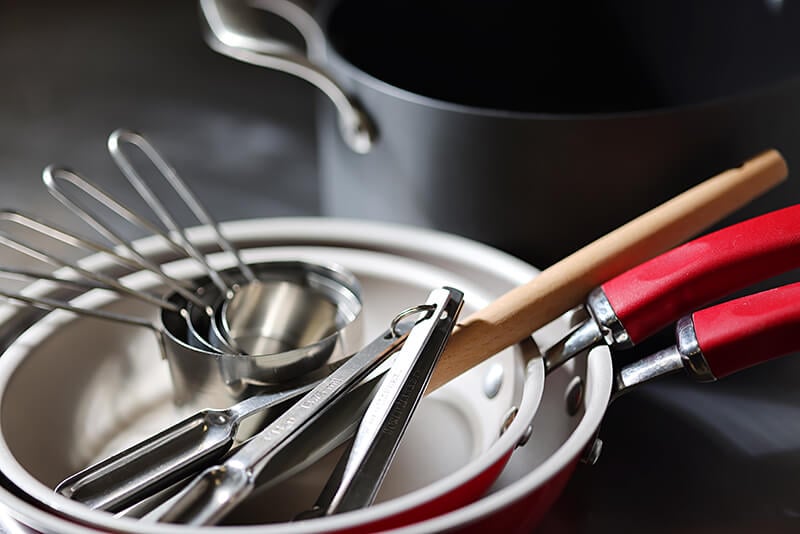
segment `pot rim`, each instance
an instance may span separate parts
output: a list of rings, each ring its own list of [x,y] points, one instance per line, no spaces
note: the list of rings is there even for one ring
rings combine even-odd
[[[404,228],[389,224],[383,225],[353,221],[342,222],[317,218],[279,220],[277,225],[290,233],[297,232],[312,236],[315,243],[320,243],[319,228],[325,228],[330,237],[339,234],[340,246],[353,245],[350,236],[363,236],[374,234],[375,226],[382,226],[407,248],[426,253],[434,253],[455,261],[471,258],[474,264],[479,264],[479,260],[474,259],[479,252],[484,259],[487,253],[497,263],[504,264],[502,272],[514,271],[516,283],[522,283],[536,273],[535,269],[494,249],[465,239],[425,230]],[[319,519],[304,525],[300,524],[292,531],[303,532],[316,531],[323,526],[327,529],[343,529],[385,519],[409,509],[410,504],[430,493],[442,494],[447,492],[435,491],[442,486],[453,488],[446,477],[426,487],[411,493],[354,513],[322,519],[326,525],[321,525]],[[459,470],[467,474],[463,483],[493,464],[514,447],[525,431],[539,401],[531,392],[537,390],[541,396],[541,387],[535,388],[536,383],[542,385],[543,367],[539,365],[527,376],[520,410],[520,414],[529,413],[527,417],[517,417],[504,435],[500,438],[481,456],[485,460],[479,464],[472,462]],[[128,519],[112,519],[110,515],[97,512],[87,512],[85,507],[59,496],[56,501],[56,509],[63,509],[75,520],[91,522],[95,526],[116,529],[128,527],[134,531],[142,532],[142,522]],[[239,225],[222,225],[232,236],[239,235],[239,230],[252,237],[265,225],[262,220],[249,221],[238,221]],[[214,527],[212,532],[246,532],[256,529],[260,532],[270,528],[267,524],[254,526]],[[172,532],[181,525],[153,525],[152,532]],[[148,252],[149,238],[143,240],[142,252],[156,253],[161,246],[160,242]],[[87,263],[96,263],[99,268],[111,263],[98,258],[88,258]],[[39,284],[47,288],[47,282],[38,282],[29,286],[31,291],[43,291]],[[285,531],[286,524],[278,524],[273,528]],[[437,242],[448,247],[433,248],[432,244]],[[276,220],[268,220],[266,224],[272,229]],[[358,523],[352,523],[351,518],[358,513]],[[13,459],[8,451],[2,449],[2,454]],[[94,514],[99,516],[97,522],[93,518]],[[364,232],[367,226],[372,232]],[[74,513],[69,509],[77,506]]]
[[[340,70],[355,81],[380,93],[414,104],[443,111],[503,119],[553,121],[558,120],[605,121],[625,119],[643,119],[680,112],[689,113],[732,103],[737,100],[755,98],[780,90],[790,85],[800,84],[800,73],[791,75],[783,79],[768,84],[750,88],[746,88],[727,94],[718,95],[705,100],[668,106],[635,110],[588,113],[514,111],[490,107],[473,106],[466,104],[460,104],[410,91],[383,81],[353,64],[339,52],[328,37],[328,20],[335,7],[341,2],[329,2],[314,11],[313,16],[318,22],[324,40],[325,64],[334,64],[336,73]],[[334,75],[336,83],[344,82]]]
[[[675,114],[700,112],[760,97],[767,97],[772,93],[787,90],[788,86],[800,85],[800,75],[794,75],[771,84],[737,91],[730,94],[721,95],[705,100],[661,107],[622,111],[610,111],[593,113],[512,111],[497,108],[473,106],[446,101],[412,92],[385,82],[362,70],[348,61],[326,40],[326,63],[335,65],[334,73],[343,71],[348,77],[362,85],[382,94],[416,105],[447,112],[491,118],[525,121],[585,121],[598,122],[626,120],[643,120]],[[351,92],[352,88],[345,84],[348,88],[348,92],[357,96],[358,92]],[[344,81],[334,75],[334,79],[340,84]]]

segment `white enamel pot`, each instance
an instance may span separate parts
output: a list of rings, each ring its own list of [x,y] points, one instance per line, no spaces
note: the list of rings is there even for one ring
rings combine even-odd
[[[333,459],[329,459],[260,494],[225,526],[209,527],[209,532],[272,532],[369,531],[403,527],[453,511],[456,527],[501,509],[520,507],[518,502],[546,494],[545,507],[550,505],[599,422],[578,408],[566,417],[564,395],[578,380],[586,384],[586,400],[610,388],[610,366],[601,350],[587,370],[580,358],[549,376],[543,398],[543,367],[537,356],[513,347],[424,399],[376,505],[366,509],[327,518],[268,526],[263,522],[284,521],[312,503]],[[180,525],[148,524],[95,511],[51,492],[62,477],[184,416],[165,401],[171,393],[168,375],[150,333],[54,311],[15,340],[0,360],[0,467],[9,481],[0,494],[0,502],[17,523],[50,532],[92,529],[131,532],[180,532]],[[353,271],[364,286],[367,337],[381,331],[396,312],[415,303],[432,287],[445,284],[462,287],[466,294],[466,306],[474,310],[537,274],[534,268],[486,246],[452,236],[391,225],[320,219],[280,219],[233,222],[226,226],[227,234],[243,249],[247,261],[283,259],[334,261]],[[135,311],[133,303],[93,292],[81,298],[86,306],[105,306],[116,311]],[[536,433],[521,449],[540,400],[545,404],[536,417],[549,419],[547,432]],[[143,240],[142,250],[164,262],[169,259],[155,241]],[[170,263],[170,273],[193,277],[190,261]],[[537,341],[547,344],[557,339],[559,325],[537,332]],[[134,285],[147,288],[156,281],[138,272],[128,279]],[[529,525],[538,518],[527,513],[511,521],[520,526]],[[28,290],[41,295],[53,289],[41,282]],[[87,259],[97,268],[108,267],[100,257]],[[4,319],[12,319],[20,311],[4,308]],[[198,241],[210,243],[209,235],[199,228]],[[480,499],[498,476],[492,495]],[[598,380],[583,375],[585,371],[598,373]],[[224,267],[225,256],[211,256]],[[511,421],[501,436],[499,428]]]

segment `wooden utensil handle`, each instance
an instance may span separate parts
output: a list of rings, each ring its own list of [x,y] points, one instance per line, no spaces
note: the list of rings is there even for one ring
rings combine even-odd
[[[487,306],[460,322],[454,331],[430,381],[428,393],[507,347],[517,343],[535,331],[582,302],[591,290],[605,281],[689,239],[783,181],[788,173],[786,162],[777,150],[769,150],[747,161],[739,167],[728,170],[703,182],[640,216],[591,243],[543,271],[531,281],[508,292]]]

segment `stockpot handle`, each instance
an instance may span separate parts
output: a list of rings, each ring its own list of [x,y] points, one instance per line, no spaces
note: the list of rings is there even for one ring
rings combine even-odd
[[[205,26],[205,38],[208,45],[215,51],[243,62],[284,72],[298,77],[312,84],[324,93],[332,102],[337,110],[340,131],[346,144],[356,153],[365,154],[370,151],[375,139],[375,131],[366,114],[358,108],[345,91],[316,61],[324,57],[324,39],[322,30],[307,10],[291,0],[252,0],[246,3],[240,0],[200,0],[200,9]],[[270,37],[254,21],[253,8],[269,12],[287,21],[304,37],[308,50],[308,55],[288,43]]]

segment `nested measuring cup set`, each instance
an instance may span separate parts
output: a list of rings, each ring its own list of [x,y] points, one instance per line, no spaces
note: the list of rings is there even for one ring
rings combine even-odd
[[[536,447],[538,429],[528,428],[544,395],[545,374],[557,375],[566,362],[598,345],[628,346],[706,303],[761,279],[797,266],[800,208],[787,208],[706,236],[644,262],[689,237],[774,183],[775,165],[750,164],[689,191],[655,217],[650,214],[568,258],[455,325],[464,298],[458,289],[435,288],[424,301],[388,316],[382,332],[365,344],[358,332],[363,295],[356,277],[332,262],[291,260],[246,263],[174,172],[139,134],[115,131],[108,145],[121,170],[161,220],[165,233],[70,170],[51,168],[44,172],[48,189],[118,247],[111,249],[31,217],[6,211],[5,218],[65,242],[98,251],[152,279],[150,283],[128,283],[62,260],[4,233],[3,243],[54,265],[67,266],[92,283],[69,281],[82,289],[107,289],[160,311],[155,321],[31,295],[4,295],[48,309],[58,307],[153,330],[169,363],[175,401],[195,413],[65,479],[51,480],[58,469],[43,477],[51,481],[48,495],[20,469],[7,467],[12,482],[47,507],[83,523],[114,530],[167,531],[165,523],[216,524],[247,503],[247,497],[302,471],[348,442],[336,465],[322,476],[327,482],[291,528],[336,530],[392,528],[430,518],[437,528],[451,528],[495,514],[545,487],[547,480],[519,482],[526,487],[481,499],[517,446]],[[793,337],[785,334],[797,324],[795,285],[716,306],[679,321],[678,346],[617,369],[610,393],[572,397],[574,413],[586,402],[586,419],[614,395],[661,375],[685,368],[697,378],[714,378],[793,349]],[[493,369],[449,401],[451,406],[472,406],[461,413],[483,428],[499,408],[498,423],[462,468],[396,500],[400,505],[367,514],[360,510],[373,502],[425,386],[435,388],[520,339],[504,382]],[[232,261],[232,267],[215,269],[146,185],[120,148],[129,142],[142,149]],[[66,181],[107,208],[157,235],[179,255],[191,258],[204,274],[184,280],[137,251],[64,187]],[[582,300],[596,282],[604,282],[573,315],[588,320],[567,330],[562,342],[551,338],[540,355],[529,334]],[[12,354],[0,380],[25,383],[25,362]],[[57,279],[50,275],[8,269],[13,274]],[[167,299],[142,288],[165,287]],[[469,281],[450,282],[465,290]],[[125,518],[142,518],[132,526]],[[480,505],[497,501],[488,511]]]
[[[340,266],[297,261],[273,262],[250,266],[242,261],[238,251],[222,236],[215,223],[180,178],[151,145],[140,134],[118,130],[109,137],[109,150],[120,170],[166,227],[167,233],[116,200],[82,176],[65,168],[47,167],[42,178],[51,194],[117,246],[116,250],[37,218],[15,211],[4,211],[1,219],[21,225],[48,238],[105,254],[118,262],[152,274],[170,290],[166,297],[128,288],[120,280],[91,271],[10,234],[0,234],[0,243],[56,267],[66,267],[91,283],[68,280],[64,283],[115,291],[159,308],[159,322],[83,309],[73,305],[17,295],[16,299],[47,308],[56,307],[155,330],[172,372],[177,403],[220,407],[245,397],[248,387],[281,384],[346,356],[362,343],[360,328],[361,303],[358,279]],[[236,259],[236,266],[222,271],[214,269],[192,243],[159,198],[136,171],[123,148],[127,144],[143,152],[200,221],[213,229],[217,244]],[[103,220],[98,207],[116,214],[119,223],[131,224],[164,239],[168,246],[199,263],[206,275],[190,280],[173,278],[131,246],[114,226]],[[33,271],[9,269],[6,274],[62,282],[63,278]],[[86,201],[96,201],[94,209]]]
[[[342,467],[328,483],[330,502],[320,501],[306,516],[325,515],[365,506],[373,502],[402,436],[461,309],[462,292],[444,287],[431,292],[428,301],[397,312],[382,334],[364,346],[361,330],[362,302],[359,280],[347,269],[333,262],[286,260],[246,264],[188,188],[146,139],[134,132],[118,130],[109,137],[109,151],[125,177],[162,222],[165,232],[72,170],[50,166],[42,175],[48,191],[118,248],[113,249],[35,217],[12,211],[3,212],[2,218],[54,240],[104,254],[117,262],[149,275],[169,291],[165,298],[66,260],[7,233],[0,234],[0,242],[31,257],[71,271],[87,281],[23,269],[3,269],[4,274],[45,280],[86,290],[108,290],[158,309],[158,321],[31,295],[2,292],[3,297],[47,309],[59,309],[153,331],[170,369],[175,403],[185,409],[204,409],[140,444],[61,482],[58,492],[100,510],[150,517],[178,507],[180,502],[156,507],[188,477],[224,459],[235,444],[239,450],[228,460],[243,468],[239,473],[226,463],[202,474],[215,480],[207,486],[210,502],[203,508],[202,522],[216,522],[255,488],[254,473],[267,472],[261,489],[316,461],[354,435],[352,447],[342,458]],[[140,149],[192,212],[211,231],[220,250],[234,259],[234,268],[214,269],[136,170],[123,149],[127,144]],[[205,275],[188,280],[173,277],[142,254],[99,215],[98,207],[161,238],[171,250],[197,263]],[[239,483],[245,485],[224,500],[222,510],[212,505],[220,493]],[[275,418],[264,430],[259,426]],[[94,210],[85,200],[96,202]]]

